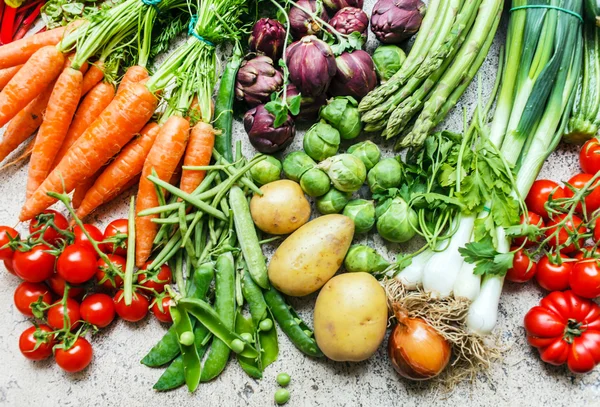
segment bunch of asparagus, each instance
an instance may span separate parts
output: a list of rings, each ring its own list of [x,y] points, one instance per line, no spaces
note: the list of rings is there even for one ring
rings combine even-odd
[[[388,139],[404,134],[403,138],[398,141],[396,148],[421,145],[425,139],[455,105],[466,89],[485,59],[497,30],[504,4],[504,0],[431,0],[420,30],[413,46],[401,69],[388,81],[368,94],[361,102],[359,107],[366,132],[381,132],[382,136]]]

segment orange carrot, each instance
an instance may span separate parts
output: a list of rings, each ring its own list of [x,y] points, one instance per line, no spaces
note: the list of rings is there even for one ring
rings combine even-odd
[[[81,96],[81,88],[83,77],[81,71],[70,68],[66,68],[58,79],[51,94],[43,121],[39,129],[31,159],[27,187],[27,199],[31,196],[48,175],[51,169],[55,158],[63,143],[76,110]]]
[[[4,170],[5,169],[17,164],[25,160],[31,155],[35,141],[35,137],[33,137],[27,144],[27,145],[22,153],[17,157],[11,161],[5,164],[0,167],[0,171]]]
[[[92,175],[114,156],[118,153],[123,146],[148,122],[157,106],[157,97],[142,84],[132,84],[127,90],[116,96],[110,104],[75,143],[62,160],[35,192],[26,202],[20,214],[20,219],[23,221],[31,219],[55,202],[53,198],[46,194],[51,191],[60,193],[69,192],[81,181]]]
[[[0,69],[0,90],[2,90],[9,82],[20,69],[23,65],[16,65],[18,66],[2,69]]]
[[[211,125],[203,122],[198,122],[192,129],[185,155],[184,162],[184,166],[205,166],[210,164],[215,138],[215,130]],[[180,189],[187,193],[192,193],[200,184],[204,178],[206,173],[205,171],[193,171],[183,169],[180,185]]]
[[[12,67],[26,63],[33,54],[40,49],[47,46],[54,46],[60,42],[64,34],[67,27],[61,27],[24,38],[1,46],[0,49],[0,69]]]
[[[103,82],[98,84],[85,96],[77,109],[62,145],[53,162],[53,168],[55,168],[75,142],[85,131],[109,104],[113,100],[115,93],[113,85]]]
[[[189,136],[190,126],[187,120],[178,116],[171,116],[161,128],[144,164],[140,181],[136,205],[136,213],[159,205],[154,184],[146,178],[154,171],[160,179],[168,181],[175,171],[184,153]],[[151,253],[154,239],[158,230],[158,224],[151,222],[152,216],[136,217],[136,263],[140,268],[147,261]]]
[[[82,87],[82,95],[86,94],[96,86],[104,77],[103,62],[99,61],[90,66],[86,74],[84,75]]]
[[[141,173],[147,156],[155,140],[160,128],[157,124],[152,122],[146,125],[142,130],[139,137],[131,141],[106,168],[86,194],[77,211],[78,217],[83,218],[107,201],[107,197],[116,196],[118,193],[126,188],[130,181]]]
[[[146,68],[138,65],[134,65],[129,67],[123,77],[119,85],[117,90],[117,94],[121,93],[124,89],[132,83],[138,83],[149,77],[148,72]]]
[[[102,171],[102,169],[97,172],[97,173],[78,184],[75,188],[72,197],[72,205],[74,209],[79,208],[88,190],[92,187]]]
[[[37,51],[15,75],[4,88],[0,93],[0,127],[2,127],[41,93],[54,79],[58,77],[62,69],[64,62],[64,56],[53,46],[48,46]]]
[[[175,170],[169,180],[170,185],[179,185],[182,175],[182,168],[184,161],[184,156],[182,156]],[[165,196],[168,196],[168,193],[165,192]],[[189,143],[189,138],[188,141]]]

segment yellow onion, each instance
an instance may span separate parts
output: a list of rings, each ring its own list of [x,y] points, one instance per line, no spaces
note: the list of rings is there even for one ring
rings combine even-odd
[[[449,363],[451,352],[450,344],[431,326],[420,318],[409,318],[405,312],[395,307],[397,323],[389,337],[388,352],[394,368],[402,377],[413,380],[427,380],[439,375]]]

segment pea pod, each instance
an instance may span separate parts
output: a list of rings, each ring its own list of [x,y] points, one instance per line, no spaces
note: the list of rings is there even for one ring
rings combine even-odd
[[[278,323],[283,331],[287,335],[297,348],[307,355],[315,357],[322,357],[323,355],[312,335],[312,330],[304,323],[287,303],[283,297],[278,291],[272,287],[264,293],[264,298],[275,319]]]
[[[247,358],[237,354],[237,359],[240,366],[249,376],[258,379],[262,379],[262,373],[261,358]],[[235,327],[236,333],[240,335],[245,334],[251,334],[254,338],[256,333],[252,319],[243,315],[241,312],[238,312],[235,323]]]
[[[262,290],[254,281],[247,270],[243,270],[242,291],[244,298],[248,304],[255,330],[257,329],[260,322],[268,316],[268,310],[267,305],[264,299]]]
[[[201,370],[202,369],[200,357],[193,340],[192,343],[184,343],[182,337],[193,332],[193,328],[191,320],[186,310],[182,306],[178,305],[171,308],[171,314],[179,340],[179,344],[181,351],[185,381],[190,392],[194,392],[200,382]]]
[[[277,360],[279,351],[278,342],[277,331],[274,323],[270,329],[265,331],[259,329],[258,334],[258,340],[260,349],[261,357],[261,365],[263,370],[269,365]],[[269,310],[268,312],[267,310],[269,319],[272,321],[273,317]]]

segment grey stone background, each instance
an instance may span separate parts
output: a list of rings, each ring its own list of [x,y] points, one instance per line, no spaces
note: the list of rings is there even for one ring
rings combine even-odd
[[[29,362],[18,351],[18,336],[30,323],[13,306],[13,292],[19,281],[0,267],[0,406],[153,406],[193,404],[211,406],[273,406],[273,395],[277,387],[275,378],[279,372],[288,372],[292,378],[289,388],[292,396],[288,406],[386,406],[457,405],[482,406],[551,405],[555,406],[600,405],[600,373],[598,369],[586,375],[574,375],[565,368],[547,365],[540,361],[536,351],[527,345],[522,324],[523,315],[542,298],[544,292],[533,283],[526,285],[506,285],[501,301],[497,332],[507,349],[502,361],[494,365],[488,375],[480,375],[474,383],[462,383],[449,393],[445,393],[435,382],[414,383],[400,378],[393,370],[388,360],[384,346],[368,361],[353,364],[311,359],[302,355],[280,331],[280,355],[278,360],[266,370],[262,381],[251,379],[232,360],[222,375],[211,383],[202,384],[193,395],[183,388],[167,393],[157,393],[151,389],[163,370],[144,367],[139,361],[165,331],[166,327],[150,317],[136,324],[118,321],[92,338],[95,358],[89,368],[78,374],[65,374],[51,361]],[[15,225],[21,231],[26,231],[26,225],[18,224],[18,212],[24,201],[27,166],[20,165],[0,173],[0,224]],[[567,179],[579,170],[575,148],[562,145],[549,159],[540,176],[558,181]],[[472,113],[476,102],[478,81],[474,82],[441,128],[457,131],[462,130],[462,110]],[[499,49],[504,42],[505,20],[480,74],[484,99],[488,95],[494,79]],[[103,226],[114,218],[126,216],[127,196],[121,196],[113,203],[95,213],[88,221]],[[399,252],[410,250],[409,246],[386,246],[373,235],[363,239],[377,247],[391,259]],[[293,301],[304,318],[311,321],[315,296]],[[255,153],[247,142],[241,124],[238,120],[235,124],[236,139],[243,139],[245,155],[250,156]],[[300,131],[294,144],[288,151],[300,148],[302,136]],[[370,11],[375,0],[365,0],[365,10]],[[368,46],[372,49],[376,42],[371,38]]]

